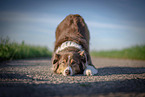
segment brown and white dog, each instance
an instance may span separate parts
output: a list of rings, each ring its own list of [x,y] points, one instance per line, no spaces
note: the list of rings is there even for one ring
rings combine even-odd
[[[70,75],[79,74],[83,73],[85,75],[92,75],[97,74],[98,71],[97,70],[94,66],[91,61],[91,58],[89,52],[89,43],[90,37],[89,32],[87,26],[84,21],[82,17],[81,16],[76,14],[77,15],[68,15],[58,26],[56,30],[56,38],[54,50],[53,56],[52,58],[53,70],[55,73],[62,74],[65,76]]]

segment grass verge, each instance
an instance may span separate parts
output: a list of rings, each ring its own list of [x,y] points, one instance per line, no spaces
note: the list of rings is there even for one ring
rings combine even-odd
[[[47,57],[51,57],[52,54],[50,50],[46,47],[36,46],[32,45],[28,45],[24,43],[24,41],[20,44],[15,42],[11,42],[9,38],[8,37],[4,39],[2,37],[0,40],[0,61],[9,60],[15,59],[19,59],[34,58]]]
[[[121,50],[117,50],[103,51],[91,51],[91,56],[97,57],[101,57],[114,58],[130,59],[145,60],[145,45],[141,45],[139,46],[135,46]]]

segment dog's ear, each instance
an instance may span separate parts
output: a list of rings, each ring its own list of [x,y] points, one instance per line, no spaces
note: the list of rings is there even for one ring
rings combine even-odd
[[[83,62],[86,61],[85,58],[85,52],[84,51],[80,51],[78,52],[81,57],[81,59]]]
[[[80,56],[84,56],[84,51],[80,51],[79,50]]]
[[[86,62],[85,53],[84,51],[80,51],[78,52],[81,58],[81,61],[83,69],[85,69],[86,66],[85,65]]]
[[[53,59],[52,57],[53,70],[55,73],[58,68],[59,66],[58,60],[59,62],[60,56],[60,54],[54,54]]]
[[[54,54],[52,62],[52,64],[56,64],[58,61],[60,57],[60,54]]]

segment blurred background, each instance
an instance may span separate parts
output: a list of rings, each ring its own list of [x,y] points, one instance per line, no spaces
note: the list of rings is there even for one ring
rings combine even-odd
[[[50,52],[53,51],[55,38],[55,31],[57,26],[67,15],[72,14],[80,14],[84,19],[89,29],[91,37],[90,44],[90,50],[98,52],[100,51],[117,50],[122,50],[126,48],[134,47],[138,46],[142,46],[142,50],[144,49],[143,46],[145,43],[145,0],[50,0],[22,0],[0,0],[0,31],[1,43],[8,40],[13,41],[19,44],[25,44],[37,46],[42,46],[48,49]],[[5,38],[9,36],[9,39]],[[1,54],[1,56],[3,55],[5,54]],[[12,54],[15,55],[15,53]],[[140,52],[143,53],[145,52]]]

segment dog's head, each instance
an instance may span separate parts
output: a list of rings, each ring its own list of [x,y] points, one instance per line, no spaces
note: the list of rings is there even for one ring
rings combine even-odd
[[[62,74],[65,76],[70,75],[79,74],[77,73],[82,73],[85,67],[86,60],[85,56],[84,51],[81,51],[77,52],[61,52],[57,54],[54,54],[53,59],[52,57],[53,70],[55,73]]]

